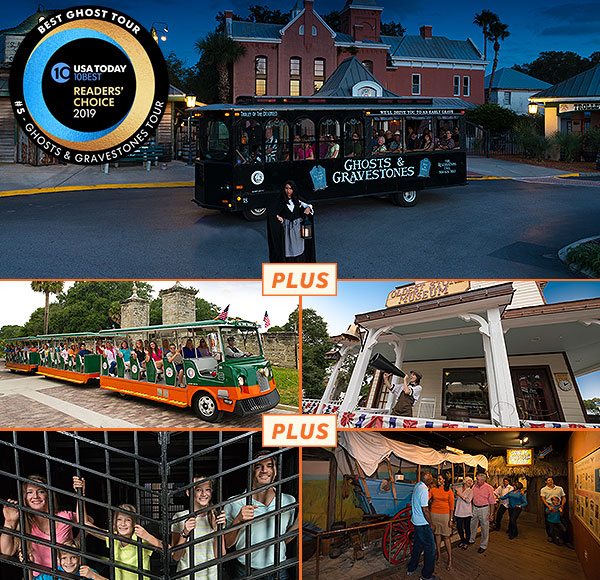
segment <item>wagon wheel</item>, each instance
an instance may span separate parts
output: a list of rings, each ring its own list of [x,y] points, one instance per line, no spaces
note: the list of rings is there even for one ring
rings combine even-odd
[[[413,526],[410,520],[410,507],[406,507],[395,515],[392,523],[387,526],[382,541],[382,548],[384,556],[391,564],[398,564],[404,561],[410,554],[413,532]]]

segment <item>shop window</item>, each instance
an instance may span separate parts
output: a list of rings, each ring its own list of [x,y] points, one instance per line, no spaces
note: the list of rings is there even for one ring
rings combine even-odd
[[[242,523],[236,549],[223,550],[221,539],[230,529],[233,512],[246,503],[257,484],[254,475],[257,463],[273,468],[273,509],[267,517],[268,538],[261,540],[261,550],[271,553],[270,575],[286,572],[290,578],[296,577],[298,562],[296,541],[299,531],[288,531],[298,514],[299,453],[295,448],[260,450],[260,432],[88,432],[5,432],[0,435],[0,483],[4,498],[10,498],[19,512],[19,525],[2,531],[15,547],[15,554],[0,554],[1,577],[9,576],[7,570],[22,571],[9,578],[30,578],[32,572],[45,573],[55,578],[68,578],[64,572],[42,567],[33,550],[22,550],[22,560],[15,555],[19,545],[31,545],[31,530],[27,521],[28,506],[24,490],[34,485],[38,494],[47,498],[48,508],[43,517],[48,520],[49,540],[42,540],[48,555],[47,562],[57,563],[59,552],[75,555],[105,578],[120,578],[129,566],[114,556],[117,546],[124,543],[137,548],[139,561],[145,561],[144,569],[129,575],[138,579],[166,580],[187,575],[184,571],[176,572],[177,563],[173,558],[172,533],[177,533],[191,513],[198,515],[224,510],[230,523],[224,528],[192,533],[186,540],[190,545],[188,569],[198,576],[208,574],[218,580],[230,577],[225,569],[237,559],[246,578],[251,577],[252,544],[256,543],[252,521]],[[111,541],[116,534],[115,521],[117,514],[129,516],[159,541],[151,547],[125,535]],[[210,504],[204,507],[194,503],[194,488],[206,484],[211,490]],[[75,510],[93,519],[95,536],[83,533],[84,524],[76,521]],[[73,489],[73,475],[85,479],[86,496]],[[77,542],[68,545],[59,533],[59,524],[64,532],[66,525]],[[214,550],[202,552],[203,544],[215,540]]]
[[[459,97],[460,97],[460,76],[457,75],[453,77],[453,95]]]
[[[463,79],[463,96],[467,96],[466,97],[470,96],[470,77],[468,76],[464,76]]]
[[[315,92],[321,88],[324,83],[325,79],[325,59],[320,58],[316,58],[314,61],[314,88]]]
[[[453,408],[468,411],[469,419],[489,419],[490,415],[488,396],[488,387],[485,368],[455,368],[443,370],[442,401],[442,415],[447,415],[449,409]]]
[[[412,95],[420,95],[421,93],[421,75],[419,74],[412,74]]]
[[[298,57],[291,57],[290,60],[290,68],[289,72],[290,80],[290,96],[301,96],[301,59]]]
[[[266,56],[257,56],[255,60],[255,94],[258,96],[267,95],[267,75],[268,61]]]

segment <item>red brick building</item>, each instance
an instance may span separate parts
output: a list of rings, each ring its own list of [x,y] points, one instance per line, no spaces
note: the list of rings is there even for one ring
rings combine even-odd
[[[453,40],[433,35],[431,25],[422,26],[419,35],[406,35],[402,37],[386,36],[380,34],[382,9],[375,0],[348,0],[341,13],[339,32],[332,30],[314,8],[314,0],[298,0],[292,11],[292,18],[286,25],[233,21],[231,11],[226,11],[226,31],[229,36],[246,47],[246,53],[233,66],[233,98],[242,95],[313,95],[343,60],[354,55],[369,69],[383,86],[395,93],[403,96],[416,95],[432,97],[457,97],[475,104],[484,103],[484,77],[487,63],[472,40]]]

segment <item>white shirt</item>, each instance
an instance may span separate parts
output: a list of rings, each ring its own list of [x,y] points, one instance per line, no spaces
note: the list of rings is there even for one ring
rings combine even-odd
[[[494,494],[497,498],[501,497],[514,490],[514,487],[509,484],[508,486],[499,486],[495,489]],[[509,506],[509,500],[508,498],[506,499],[500,500],[500,503],[506,508],[510,507]]]
[[[560,486],[555,485],[553,488],[546,486],[541,489],[540,492],[541,497],[545,499],[548,504],[551,504],[551,497],[558,497],[562,504],[562,499],[565,495],[563,488]]]
[[[415,406],[420,396],[422,389],[421,385],[413,385],[411,382],[408,386],[414,399],[413,406]],[[404,388],[404,383],[399,383],[393,382],[392,384],[391,391],[398,397],[399,397]]]

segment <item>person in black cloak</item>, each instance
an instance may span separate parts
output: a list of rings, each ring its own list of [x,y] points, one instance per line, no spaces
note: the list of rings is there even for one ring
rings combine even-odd
[[[303,263],[316,262],[314,228],[314,223],[313,219],[313,236],[309,239],[302,239],[301,234],[301,225],[306,215],[314,215],[313,207],[299,198],[296,184],[292,181],[286,181],[283,192],[269,209],[267,220],[267,233],[269,248],[270,263],[293,262],[299,262]]]

